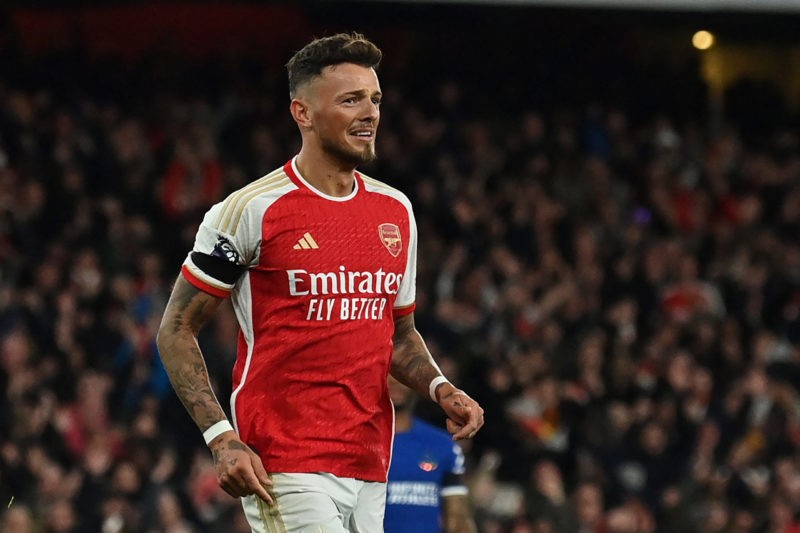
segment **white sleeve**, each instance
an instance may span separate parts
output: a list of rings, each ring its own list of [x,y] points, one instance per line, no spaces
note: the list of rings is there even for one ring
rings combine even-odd
[[[185,260],[182,269],[185,277],[196,286],[213,294],[229,293],[235,284],[236,277],[257,261],[261,240],[261,217],[257,212],[258,202],[249,202],[241,208],[230,204],[236,200],[233,194],[222,202],[214,205],[206,214],[198,229],[192,251]]]
[[[416,292],[417,254],[417,229],[414,215],[410,202],[406,199],[405,203],[408,214],[409,240],[406,267],[398,292],[395,302],[395,309],[399,311],[404,308],[413,307],[415,302]]]

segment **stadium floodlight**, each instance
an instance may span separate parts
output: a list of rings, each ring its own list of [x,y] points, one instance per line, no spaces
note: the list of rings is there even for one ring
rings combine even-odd
[[[692,43],[695,48],[699,50],[708,50],[714,45],[715,41],[715,36],[710,32],[706,30],[700,30],[695,32],[692,38]]]

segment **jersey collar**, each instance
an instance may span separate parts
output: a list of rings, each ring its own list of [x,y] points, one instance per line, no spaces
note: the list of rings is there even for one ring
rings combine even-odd
[[[346,196],[341,197],[328,195],[320,191],[310,184],[301,174],[296,164],[297,155],[285,164],[284,170],[287,175],[296,185],[307,189],[316,195],[328,200],[339,202],[345,202],[355,197],[358,193],[361,186],[361,175],[356,171],[354,171],[355,182],[354,187],[352,192]]]

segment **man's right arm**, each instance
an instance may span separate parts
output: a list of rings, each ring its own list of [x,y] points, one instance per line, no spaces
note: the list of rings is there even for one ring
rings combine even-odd
[[[206,365],[197,341],[198,332],[210,319],[223,300],[199,290],[179,275],[166,307],[158,333],[157,342],[160,356],[175,392],[200,430],[204,432],[217,423],[226,421],[226,417],[211,386]],[[220,486],[235,498],[255,493],[268,503],[272,501],[264,486],[271,484],[259,457],[240,440],[234,431],[225,431],[211,440],[208,444],[217,468]]]
[[[159,330],[157,340],[160,355],[175,392],[192,418],[200,429],[204,431],[217,422],[225,419],[225,415],[211,387],[206,366],[197,341],[197,336],[200,330],[214,314],[222,300],[197,289],[185,280],[179,275],[165,310]]]

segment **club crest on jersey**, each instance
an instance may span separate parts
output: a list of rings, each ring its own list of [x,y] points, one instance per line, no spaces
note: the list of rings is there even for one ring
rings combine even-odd
[[[426,454],[418,464],[420,469],[426,472],[431,472],[438,468],[438,464],[434,458]]]
[[[229,240],[222,236],[218,236],[217,242],[211,254],[212,255],[226,260],[235,264],[239,264],[239,255]]]
[[[378,230],[381,241],[393,257],[397,257],[402,250],[402,245],[400,229],[397,225],[390,223],[384,223],[379,225]]]

